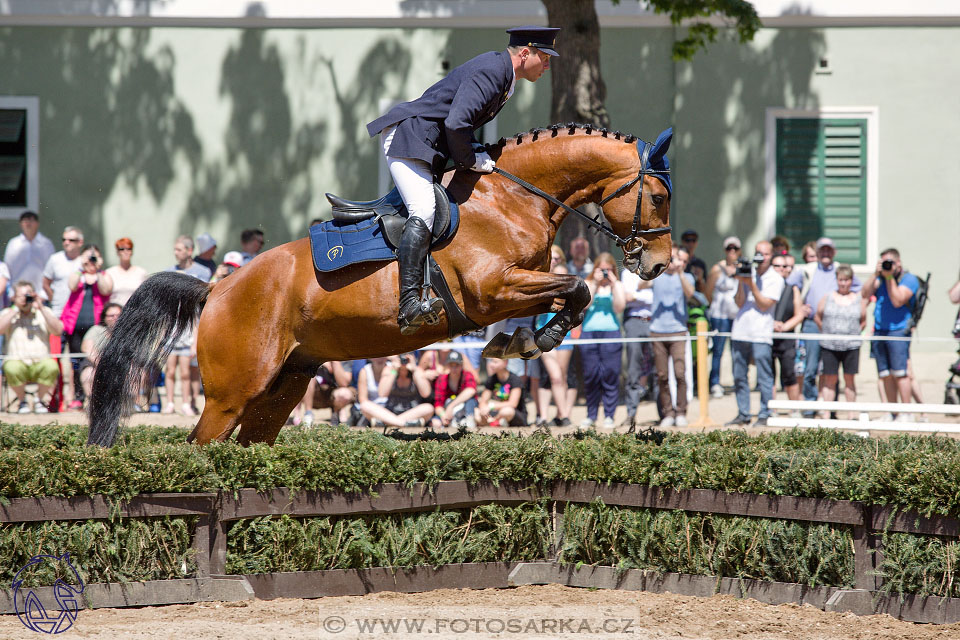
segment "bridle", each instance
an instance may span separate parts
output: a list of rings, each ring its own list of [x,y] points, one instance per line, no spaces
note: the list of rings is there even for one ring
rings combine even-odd
[[[654,145],[638,139],[637,146],[638,154],[641,160],[640,169],[636,177],[622,185],[609,195],[601,200],[598,205],[603,214],[603,205],[630,188],[639,181],[640,183],[634,216],[629,237],[621,237],[606,223],[578,209],[572,207],[522,179],[498,167],[494,167],[493,171],[507,178],[570,213],[576,214],[597,231],[609,237],[623,250],[626,257],[636,257],[642,250],[640,245],[631,250],[626,246],[638,238],[671,232],[671,225],[641,230],[641,214],[643,190],[643,177],[650,175],[669,175],[670,169],[660,169],[648,168],[649,154]],[[641,151],[641,142],[644,146]]]

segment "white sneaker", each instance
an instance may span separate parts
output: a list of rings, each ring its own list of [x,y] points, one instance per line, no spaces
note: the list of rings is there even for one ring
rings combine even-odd
[[[879,419],[880,422],[892,422],[894,421],[894,417],[892,413],[887,412],[882,415]]]
[[[314,419],[314,415],[313,417],[312,411],[306,411],[303,416],[301,421],[301,425],[305,427],[309,427],[313,425]]]
[[[667,416],[662,419],[659,425],[661,427],[671,427],[675,425],[675,418],[672,416]]]
[[[585,429],[590,429],[594,427],[594,421],[593,421],[588,418],[586,418],[580,422],[580,428]]]
[[[615,426],[614,421],[612,417],[605,417],[603,424],[603,428],[609,430],[614,430]]]
[[[712,397],[718,399],[723,398],[724,394],[724,389],[720,384],[716,384],[711,387],[710,391]]]
[[[27,414],[31,413],[31,408],[27,401],[20,401],[17,413],[20,414]]]
[[[913,419],[911,415],[907,413],[900,413],[895,417],[895,422],[905,423],[908,422],[913,422]]]
[[[679,414],[675,419],[675,426],[680,427],[684,427],[688,426],[688,422],[685,416]]]
[[[49,410],[44,403],[38,400],[34,403],[33,414],[48,414]]]

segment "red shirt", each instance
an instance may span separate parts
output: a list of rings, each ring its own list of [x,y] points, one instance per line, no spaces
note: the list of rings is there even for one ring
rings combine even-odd
[[[454,398],[457,394],[466,389],[471,388],[476,389],[476,380],[471,372],[464,370],[461,374],[460,388],[454,391],[449,388],[449,378],[450,374],[444,374],[437,378],[435,383],[434,396],[435,406],[440,408],[444,407],[448,398]]]

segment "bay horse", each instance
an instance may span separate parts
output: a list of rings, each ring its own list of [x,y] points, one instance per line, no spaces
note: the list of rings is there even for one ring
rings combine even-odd
[[[199,313],[198,358],[207,401],[189,440],[200,444],[227,439],[238,426],[237,442],[272,444],[321,362],[380,357],[414,350],[447,338],[446,322],[425,326],[415,335],[402,336],[396,321],[398,277],[397,263],[359,263],[325,274],[314,269],[309,239],[302,238],[271,249],[214,285],[177,273],[162,272],[149,277],[130,298],[101,354],[91,391],[89,444],[111,446],[121,420],[127,416],[137,385],[169,355],[173,337],[190,327]],[[487,148],[499,168],[490,175],[461,170],[447,175],[447,189],[460,207],[461,223],[450,243],[433,252],[460,307],[472,321],[483,327],[509,317],[523,317],[548,312],[557,298],[565,301],[561,312],[535,334],[536,348],[547,352],[581,321],[592,296],[581,277],[549,273],[550,249],[562,221],[584,203],[600,203],[609,227],[593,219],[587,221],[614,238],[624,251],[624,267],[649,280],[663,272],[671,256],[670,213],[671,187],[666,156],[673,130],[664,131],[654,144],[592,126],[571,124],[533,130]]]

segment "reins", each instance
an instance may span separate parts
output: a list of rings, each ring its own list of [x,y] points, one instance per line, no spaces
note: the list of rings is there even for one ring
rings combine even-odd
[[[495,166],[493,171],[516,183],[522,187],[570,213],[578,215],[591,227],[615,241],[617,245],[626,251],[626,246],[638,237],[669,232],[673,229],[670,225],[648,229],[640,229],[643,188],[643,178],[648,175],[656,175],[669,174],[669,169],[657,169],[647,168],[649,154],[651,147],[651,143],[645,143],[641,153],[638,144],[638,149],[641,161],[641,168],[636,177],[622,185],[618,189],[598,203],[602,213],[604,204],[631,187],[639,181],[641,186],[638,193],[635,214],[631,229],[630,236],[625,238],[620,236],[608,225],[580,210],[570,206],[523,179]]]

